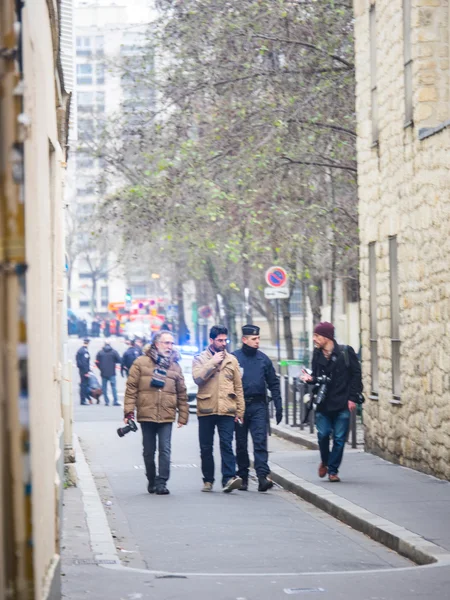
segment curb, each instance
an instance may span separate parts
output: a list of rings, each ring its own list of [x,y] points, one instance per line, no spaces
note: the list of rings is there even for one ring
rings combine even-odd
[[[78,436],[74,435],[74,448],[77,460],[75,464],[77,474],[78,486],[82,493],[86,520],[89,532],[92,551],[96,560],[100,564],[121,565],[107,519],[93,476],[82,449],[79,441]]]
[[[419,565],[429,565],[435,563],[450,564],[450,555],[449,551],[400,526],[393,523],[319,486],[298,477],[289,471],[272,462],[271,478],[279,485],[353,528],[365,534],[374,540],[402,555]]]
[[[276,425],[271,423],[271,432],[277,436],[293,443],[298,444],[304,446],[309,449],[314,450],[318,450],[319,448],[318,443],[303,437],[301,434],[289,431]]]

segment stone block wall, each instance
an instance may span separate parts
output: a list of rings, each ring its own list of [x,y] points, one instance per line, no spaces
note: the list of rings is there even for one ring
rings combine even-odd
[[[403,0],[376,0],[377,30],[377,75],[379,130],[378,144],[372,141],[369,21],[370,0],[354,0],[357,97],[359,194],[360,202],[361,317],[364,385],[368,397],[365,407],[366,449],[391,460],[450,480],[450,139],[449,66],[449,17],[447,0],[412,0],[413,123],[405,127],[403,12]],[[394,400],[392,385],[391,330],[391,302],[389,260],[389,236],[397,236],[401,350],[400,369],[401,390],[400,401]],[[376,303],[379,379],[378,396],[371,397],[370,317],[368,244],[374,242],[376,250]]]

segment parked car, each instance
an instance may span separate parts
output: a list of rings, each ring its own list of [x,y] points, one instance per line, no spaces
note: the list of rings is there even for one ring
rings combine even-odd
[[[198,353],[198,349],[193,346],[178,346],[177,348],[181,355],[181,359],[179,363],[182,370],[186,385],[190,412],[196,412],[197,408],[197,397],[198,387],[193,380],[192,371],[192,365],[194,354]]]

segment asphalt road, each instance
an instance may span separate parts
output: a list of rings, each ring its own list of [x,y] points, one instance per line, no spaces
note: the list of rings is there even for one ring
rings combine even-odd
[[[372,599],[449,598],[449,569],[418,568],[405,559],[280,488],[276,488],[265,494],[257,493],[256,482],[251,482],[250,491],[222,494],[217,482],[215,494],[202,494],[196,417],[192,416],[187,427],[172,432],[172,471],[169,483],[170,496],[148,495],[143,467],[140,431],[119,439],[115,429],[121,425],[122,408],[102,405],[81,406],[75,395],[75,429],[93,473],[122,564],[127,565],[131,570],[118,572],[89,564],[90,552],[79,490],[67,490],[63,562],[64,570],[64,592],[67,598],[146,599],[168,600],[181,598],[255,600],[284,598],[288,595],[311,595],[326,599]],[[271,437],[269,446],[278,452],[298,452],[298,461],[302,460],[302,447]],[[102,342],[92,342],[91,356],[95,356]],[[69,340],[72,355],[80,345],[78,340]],[[124,382],[119,375],[119,399],[123,398]],[[126,348],[120,340],[112,343],[122,353]],[[220,464],[220,453],[216,446],[216,470]],[[155,571],[166,571],[165,577],[155,576]],[[75,370],[74,392],[78,392]]]

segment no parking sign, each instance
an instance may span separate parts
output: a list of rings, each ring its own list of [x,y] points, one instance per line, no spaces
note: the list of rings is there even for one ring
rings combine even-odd
[[[280,288],[286,286],[287,282],[287,274],[285,270],[281,267],[277,266],[271,266],[266,272],[265,278],[267,283],[270,287],[276,288]]]

